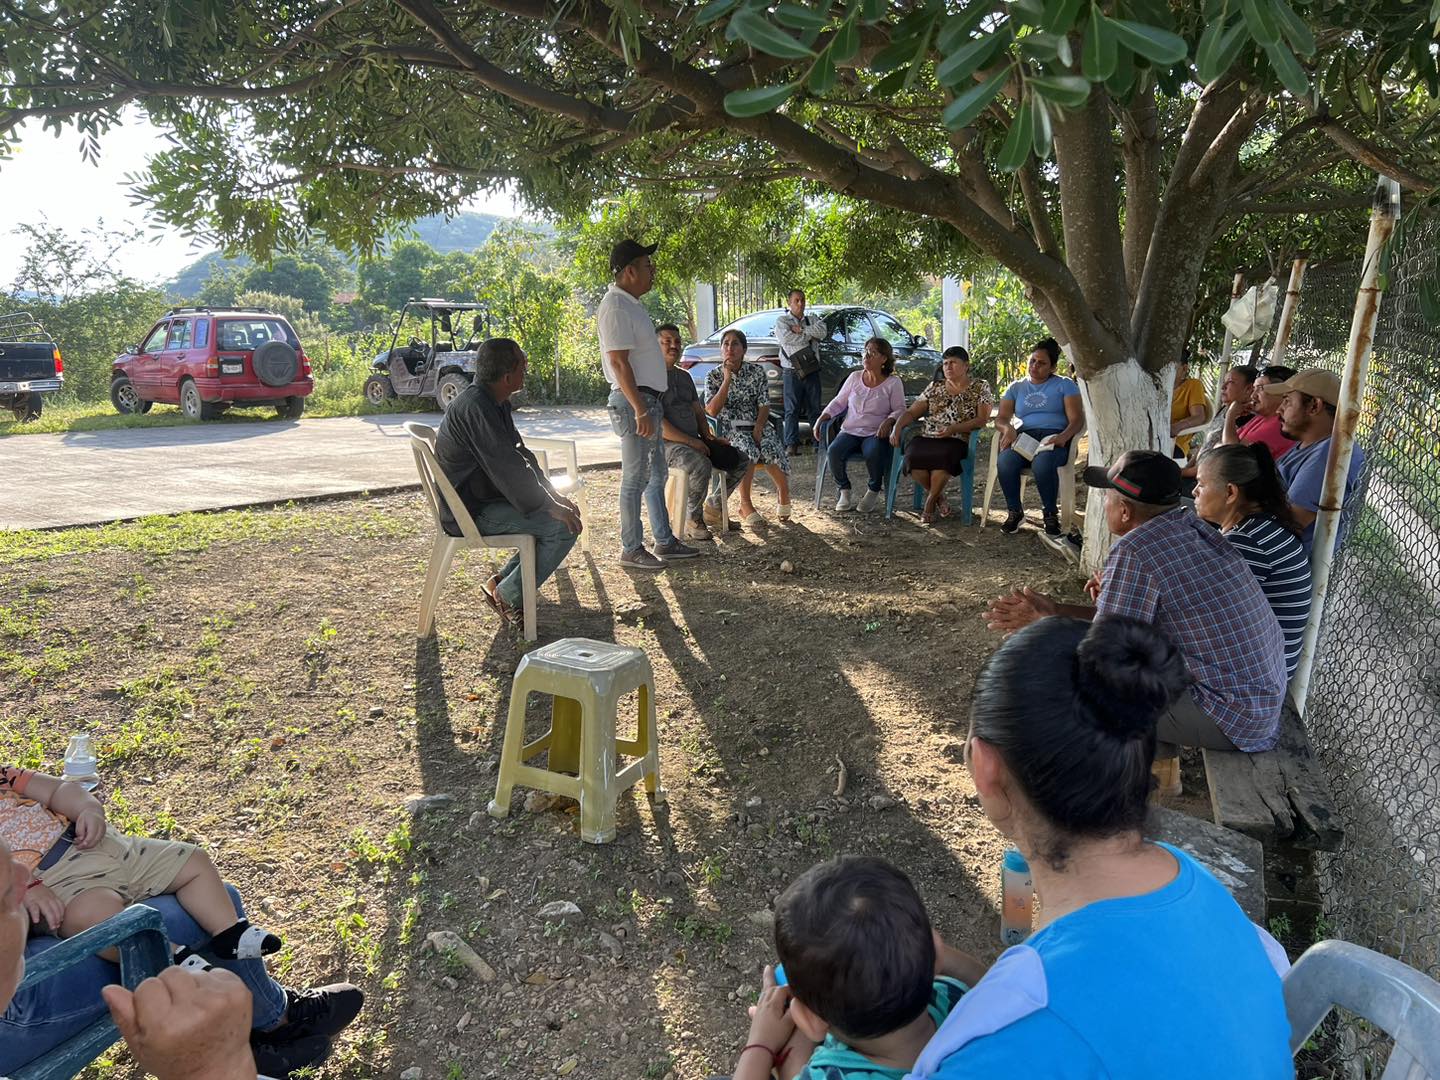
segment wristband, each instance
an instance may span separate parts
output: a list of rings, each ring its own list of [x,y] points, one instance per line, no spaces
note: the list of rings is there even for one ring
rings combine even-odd
[[[770,1054],[772,1061],[772,1069],[779,1067],[788,1057],[790,1050],[788,1046],[777,1052],[764,1044],[755,1043],[746,1045],[740,1052],[740,1056],[753,1049],[760,1049]]]
[[[30,889],[43,884],[43,880],[39,877],[32,877],[26,887],[27,893]]]

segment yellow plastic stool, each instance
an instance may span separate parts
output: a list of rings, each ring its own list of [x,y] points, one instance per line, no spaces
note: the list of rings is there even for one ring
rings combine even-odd
[[[524,655],[513,683],[495,796],[487,808],[493,818],[507,817],[513,789],[518,784],[575,799],[580,803],[581,840],[591,843],[606,843],[616,835],[615,810],[618,796],[642,779],[653,802],[663,803],[665,796],[660,786],[652,667],[643,650],[582,638],[562,639]],[[528,744],[523,742],[527,700],[532,691],[553,696],[550,731]],[[616,739],[617,706],[621,695],[639,689],[637,736],[633,742]],[[548,769],[525,765],[526,761],[549,749]],[[618,754],[633,756],[638,759],[617,773]]]

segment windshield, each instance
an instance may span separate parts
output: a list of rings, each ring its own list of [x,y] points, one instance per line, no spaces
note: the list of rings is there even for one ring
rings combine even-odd
[[[253,350],[272,340],[284,341],[294,347],[299,348],[298,339],[281,319],[254,318],[225,320],[218,323],[216,341],[217,348],[223,350]]]
[[[727,330],[737,329],[743,333],[749,342],[759,338],[773,339],[775,323],[782,311],[771,310],[744,317],[726,326],[712,336],[710,340],[718,341]]]

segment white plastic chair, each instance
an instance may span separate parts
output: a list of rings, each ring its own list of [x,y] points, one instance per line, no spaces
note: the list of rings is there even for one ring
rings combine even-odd
[[[1302,1047],[1333,1006],[1341,1008],[1377,1026],[1393,1039],[1394,1045],[1381,1080],[1440,1080],[1440,984],[1398,960],[1347,942],[1327,940],[1308,948],[1284,978],[1283,991],[1291,1026],[1292,1054]]]
[[[1075,526],[1075,470],[1081,438],[1087,432],[1083,426],[1070,441],[1066,461],[1059,471],[1059,514],[1062,533],[1069,533]],[[1001,451],[1000,440],[997,434],[991,438],[991,449],[984,495],[980,513],[980,525],[982,529],[986,526],[998,474],[998,458]],[[1028,473],[1022,471],[1021,478],[1020,496],[1023,503]],[[1015,422],[1016,418],[1012,417],[1011,426],[1020,427]]]
[[[588,524],[589,514],[588,500],[583,479],[579,469],[576,442],[569,440],[527,436],[524,440],[525,445],[535,454],[542,470],[556,491],[574,500],[580,510],[582,524]],[[555,476],[550,474],[548,456],[552,453],[557,454],[563,459],[564,475]],[[582,552],[590,552],[590,530],[586,528],[580,533],[579,544]]]
[[[1180,460],[1178,440],[1187,436],[1192,436],[1206,431],[1210,425],[1210,420],[1184,428],[1172,438],[1171,451],[1171,456]],[[1194,445],[1192,440],[1191,446],[1193,451]]]
[[[518,550],[521,562],[523,623],[524,640],[531,641],[537,638],[536,621],[537,574],[534,536],[527,534],[482,535],[460,497],[439,466],[434,453],[435,428],[416,422],[407,422],[404,426],[411,439],[411,445],[424,494],[432,512],[436,529],[436,537],[421,598],[419,636],[423,638],[430,633],[434,623],[434,615],[447,573],[457,551],[479,547]],[[463,536],[453,537],[446,533],[441,522],[442,500],[460,527]]]
[[[689,471],[671,464],[669,470],[665,493],[667,511],[672,531],[677,538],[684,540],[687,534],[689,489],[691,475]],[[712,483],[717,484],[720,502],[721,532],[729,532],[728,498],[729,494],[725,476],[720,470],[712,470]]]

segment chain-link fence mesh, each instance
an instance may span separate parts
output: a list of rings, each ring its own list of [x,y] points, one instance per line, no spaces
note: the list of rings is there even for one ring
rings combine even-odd
[[[1440,633],[1440,390],[1435,361],[1440,354],[1440,329],[1421,313],[1421,291],[1440,269],[1440,227],[1414,231],[1393,255],[1377,328],[1359,438],[1367,459],[1366,476],[1344,548],[1336,557],[1307,707],[1307,729],[1332,784],[1345,839],[1339,850],[1320,859],[1324,917],[1320,936],[1336,937],[1391,955],[1434,978],[1440,978]],[[1361,267],[1356,264],[1311,267],[1306,278],[1286,364],[1341,370]],[[1379,1077],[1389,1044],[1364,1023],[1340,1023],[1332,1030],[1321,1055],[1335,1077]]]

